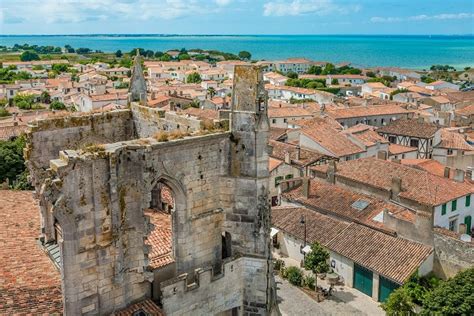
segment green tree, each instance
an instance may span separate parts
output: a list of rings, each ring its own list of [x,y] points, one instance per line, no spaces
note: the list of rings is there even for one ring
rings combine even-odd
[[[117,50],[115,53],[115,55],[117,58],[121,58],[123,55],[122,51],[121,50]]]
[[[65,107],[64,103],[58,101],[54,101],[49,105],[51,106],[49,106],[51,110],[64,110],[66,109],[66,105]]]
[[[314,65],[310,66],[310,67],[307,72],[308,74],[319,75],[322,73],[322,68],[318,66]]]
[[[324,68],[321,74],[324,75],[332,74],[336,74],[337,72],[336,68],[333,64],[329,63],[327,63]]]
[[[156,51],[154,57],[157,58],[161,58],[164,54],[164,53],[160,51]]]
[[[241,51],[238,53],[238,57],[242,60],[250,60],[251,58],[251,53],[247,51]]]
[[[192,58],[186,53],[182,53],[178,55],[178,59],[181,60],[189,60]]]
[[[31,61],[40,60],[40,58],[38,54],[32,51],[24,51],[20,56],[20,60],[23,61]]]
[[[215,96],[217,92],[216,91],[213,87],[209,87],[207,90],[207,92],[211,100],[214,96]]]
[[[436,80],[428,76],[423,75],[422,77],[421,75],[421,81],[428,84],[433,82]]]
[[[186,82],[189,83],[200,83],[202,81],[201,77],[198,72],[193,72],[187,76]]]
[[[66,64],[53,64],[52,66],[52,70],[57,73],[62,73],[67,71],[68,69],[68,65]]]
[[[0,117],[6,117],[11,115],[2,105],[0,108]]]
[[[404,287],[400,287],[392,292],[386,301],[381,305],[384,310],[389,316],[404,315],[414,315],[415,313],[413,312],[415,305],[412,300],[406,288]]]
[[[166,53],[164,54],[160,57],[160,61],[162,61],[166,62],[171,61],[172,58],[171,57],[169,54]]]
[[[47,104],[51,103],[51,97],[48,91],[43,91],[40,96],[40,102]]]
[[[287,73],[286,76],[291,79],[298,79],[298,74],[294,72],[291,71]]]
[[[319,273],[324,273],[328,272],[330,268],[328,262],[330,256],[328,251],[317,242],[314,242],[311,246],[311,252],[305,255],[304,265],[305,269],[312,271],[316,275]],[[317,278],[315,277],[315,282],[317,282]]]
[[[17,94],[13,99],[13,101],[14,105],[21,109],[26,109],[24,110],[31,109],[35,99],[34,95],[28,94]]]
[[[339,82],[338,81],[336,78],[334,78],[331,80],[331,84],[334,85],[338,85]]]
[[[145,57],[149,58],[153,58],[155,54],[154,53],[152,50],[146,50],[144,54]]]
[[[18,176],[25,171],[25,162],[23,156],[23,149],[26,143],[24,137],[19,137],[14,140],[10,141],[0,141],[0,183],[3,183],[7,178],[12,184],[16,180]]]
[[[423,308],[420,315],[474,315],[474,268],[471,268],[464,271],[460,272],[454,277],[444,282],[440,282],[439,285],[434,288],[434,290],[427,293],[423,301]]]
[[[287,278],[290,283],[296,286],[301,286],[303,279],[303,275],[302,271],[298,267],[292,266],[290,267],[288,267],[285,272]]]
[[[371,77],[372,78],[376,77],[376,74],[374,72],[370,71],[369,70],[366,74],[367,77]]]

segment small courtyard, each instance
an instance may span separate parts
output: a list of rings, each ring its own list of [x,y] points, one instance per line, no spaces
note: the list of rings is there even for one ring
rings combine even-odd
[[[279,307],[282,315],[378,315],[385,315],[385,313],[379,305],[379,303],[374,301],[368,296],[355,289],[345,286],[338,285],[334,287],[334,291],[330,297],[321,302],[317,302],[314,298],[311,297],[301,289],[291,284],[286,280],[282,279],[279,275],[275,275],[275,279],[277,286],[277,291]],[[298,262],[289,258],[279,258],[285,260],[285,266],[299,266]],[[322,280],[318,278],[318,285],[328,290],[329,286],[326,280]],[[311,272],[304,271],[305,274]]]

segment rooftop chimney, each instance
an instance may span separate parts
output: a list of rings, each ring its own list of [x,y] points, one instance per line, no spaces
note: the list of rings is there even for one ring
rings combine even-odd
[[[291,164],[291,161],[290,152],[286,151],[285,154],[284,158],[284,162],[287,164]]]
[[[466,173],[466,175],[465,173],[467,179],[472,181],[473,179],[474,181],[473,172],[473,167],[468,167]]]
[[[391,194],[391,199],[395,200],[399,199],[398,198],[399,193],[402,191],[402,179],[398,177],[394,177],[393,179],[392,177]]]
[[[387,152],[385,151],[378,151],[377,154],[377,158],[381,160],[387,160]]]
[[[444,169],[444,177],[446,178],[450,178],[450,167],[447,167],[447,165]]]
[[[454,180],[457,182],[463,183],[464,181],[465,176],[465,172],[464,171],[460,169],[456,169],[455,172]]]
[[[310,179],[308,177],[304,177],[302,180],[302,189],[303,195],[305,198],[309,198],[310,196]]]
[[[335,160],[333,160],[329,162],[329,163],[327,171],[327,181],[332,184],[335,184],[336,180],[337,165]]]

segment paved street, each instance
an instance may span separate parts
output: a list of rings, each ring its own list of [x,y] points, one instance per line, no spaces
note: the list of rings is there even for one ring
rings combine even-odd
[[[332,315],[336,316],[351,315],[383,315],[382,311],[373,308],[368,311],[362,312],[361,310],[357,309],[350,304],[335,297],[332,297],[320,303],[315,301],[302,291],[296,287],[291,285],[287,281],[282,279],[278,276],[276,276],[276,280],[278,289],[279,307],[282,315],[294,316],[295,315]]]

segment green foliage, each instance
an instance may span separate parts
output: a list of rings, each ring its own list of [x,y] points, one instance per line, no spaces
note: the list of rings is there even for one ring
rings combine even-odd
[[[339,93],[341,89],[339,88],[318,88],[317,90],[328,92],[333,94],[337,94]]]
[[[315,277],[311,275],[306,275],[308,276],[304,276],[303,280],[303,284],[304,286],[310,288],[308,289],[314,290],[315,288]]]
[[[338,85],[339,81],[338,83],[338,80],[335,78],[331,80],[331,84],[334,85]]]
[[[131,68],[131,67],[133,63],[133,61],[129,58],[124,58],[120,60],[119,64],[121,67],[130,68]]]
[[[27,72],[23,71],[21,71],[17,73],[13,71],[9,68],[0,68],[0,84],[5,84],[12,83],[17,80],[27,80],[32,78],[31,74]]]
[[[25,169],[23,172],[18,175],[13,183],[13,189],[18,190],[32,190],[33,188],[33,186],[29,183],[28,179],[28,175],[29,175],[28,169]]]
[[[129,51],[130,56],[136,56],[137,54],[137,49],[138,49],[139,55],[141,56],[145,56],[146,51],[144,50],[146,49],[140,48],[133,48],[130,52]]]
[[[181,61],[182,60],[190,60],[191,58],[187,53],[183,53],[178,55],[178,59]]]
[[[297,286],[301,286],[303,278],[303,274],[301,269],[297,267],[293,266],[286,268],[286,276],[289,282],[294,285]]]
[[[161,58],[164,54],[164,53],[160,51],[156,51],[154,55],[155,58]]]
[[[50,104],[49,108],[52,110],[64,110],[66,109],[66,105],[65,107],[64,103],[58,101],[54,101]]]
[[[434,289],[426,294],[423,300],[423,308],[420,315],[474,315],[474,268],[471,268],[464,271],[460,272],[454,277],[444,282],[440,282]]]
[[[435,81],[437,81],[429,76],[424,75],[422,76],[421,77],[421,81],[428,84],[433,82]]]
[[[146,50],[144,54],[145,57],[149,58],[153,58],[154,56],[154,52],[151,50]]]
[[[0,106],[0,117],[6,117],[12,115],[2,106]]]
[[[13,104],[16,106],[21,109],[27,110],[32,108],[35,100],[35,96],[30,94],[17,94],[13,99]]]
[[[322,68],[319,66],[312,65],[312,67],[311,65],[307,72],[309,74],[317,75],[321,75],[322,71]]]
[[[456,70],[453,66],[447,65],[432,65],[430,68],[431,71],[439,71],[443,72],[456,71]]]
[[[408,90],[404,88],[400,88],[402,89],[397,89],[391,92],[390,95],[393,96],[397,94],[402,93],[408,92]]]
[[[79,54],[88,54],[92,53],[92,50],[88,48],[78,48],[77,50],[76,48],[76,53]]]
[[[326,87],[325,82],[325,80],[321,79],[288,79],[286,83],[284,83],[288,86],[299,87],[303,88],[312,89],[322,88]]]
[[[25,167],[23,155],[23,149],[26,142],[24,137],[19,137],[12,141],[0,141],[0,183],[4,182],[7,178],[12,183],[25,171]]]
[[[239,58],[243,60],[250,60],[251,58],[251,53],[247,51],[240,51],[238,54]]]
[[[404,287],[400,287],[392,292],[388,298],[385,302],[380,305],[389,316],[404,315],[414,315],[415,313],[413,312],[415,305],[411,299],[406,288]]]
[[[329,257],[329,252],[317,242],[316,242],[311,245],[311,252],[305,256],[304,267],[309,270],[316,274],[320,273],[324,273],[328,272],[330,268],[328,263]]]
[[[298,74],[294,72],[291,71],[287,73],[286,76],[291,79],[298,79]]]
[[[321,73],[323,75],[333,74],[337,74],[337,70],[335,66],[333,64],[329,63],[327,63],[323,69]]]
[[[24,51],[20,56],[20,60],[23,61],[31,61],[40,60],[40,58],[38,54],[33,51]]]
[[[40,96],[40,102],[48,104],[51,103],[51,97],[48,91],[43,91]]]
[[[40,65],[36,65],[32,67],[32,70],[37,71],[44,70],[44,67]]]
[[[285,262],[283,260],[279,259],[278,259],[274,261],[274,270],[276,271],[280,271],[285,268]]]
[[[371,77],[372,78],[376,77],[376,74],[374,72],[370,71],[369,70],[366,74],[367,77]]]
[[[68,65],[66,64],[53,64],[52,66],[52,70],[57,73],[62,73],[68,71]]]
[[[396,78],[394,77],[388,76],[384,76],[382,77],[378,77],[372,78],[367,80],[367,82],[380,82],[384,84],[386,86],[390,86],[390,83],[396,80]]]
[[[167,53],[163,54],[160,58],[160,61],[162,61],[166,62],[171,61],[172,57],[168,54]]]
[[[122,51],[121,50],[117,50],[115,53],[115,55],[117,58],[121,58],[123,55]]]
[[[200,74],[196,72],[193,72],[187,76],[186,81],[188,83],[200,83],[202,80]]]

